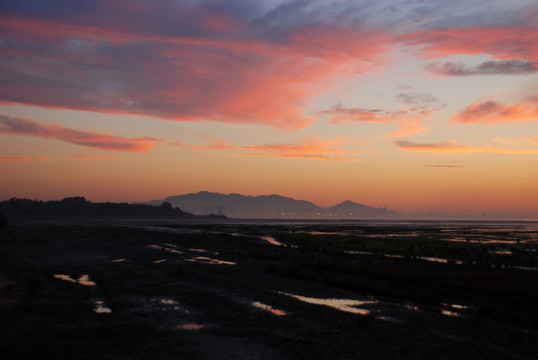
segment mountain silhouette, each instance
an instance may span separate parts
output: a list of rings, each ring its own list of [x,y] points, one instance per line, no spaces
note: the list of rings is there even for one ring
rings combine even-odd
[[[235,193],[227,194],[203,191],[182,195],[170,196],[162,200],[153,200],[145,204],[157,206],[164,202],[168,202],[177,207],[196,215],[222,214],[232,218],[274,218],[311,219],[333,218],[342,219],[373,218],[387,218],[394,217],[396,213],[385,208],[377,208],[349,201],[345,201],[330,208],[324,208],[310,202],[277,195],[247,196]]]

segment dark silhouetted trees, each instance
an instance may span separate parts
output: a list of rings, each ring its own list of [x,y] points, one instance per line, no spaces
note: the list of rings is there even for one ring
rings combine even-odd
[[[172,206],[170,202],[165,202],[158,206],[139,204],[117,203],[105,202],[107,203],[93,203],[87,200],[83,197],[78,196],[65,198],[59,201],[44,201],[13,198],[7,201],[0,202],[0,210],[9,216],[20,217],[85,217],[89,216],[98,217],[133,217],[166,218],[190,218],[196,216]],[[226,218],[223,216],[211,216],[215,217]]]

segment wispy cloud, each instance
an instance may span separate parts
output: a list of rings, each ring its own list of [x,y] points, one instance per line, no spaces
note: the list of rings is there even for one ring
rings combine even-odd
[[[429,101],[438,101],[435,97],[428,95],[420,95],[413,93],[402,93],[397,96],[404,103],[416,105],[410,108],[395,111],[354,107],[345,107],[340,104],[335,105],[327,110],[318,112],[318,114],[330,116],[330,122],[334,124],[340,124],[356,122],[379,123],[394,123],[398,125],[399,129],[387,135],[388,138],[395,138],[408,136],[426,131],[428,128],[422,125],[421,121],[432,116],[440,108],[431,106],[425,103]]]
[[[450,120],[453,123],[480,123],[489,124],[500,123],[523,122],[538,121],[538,102],[533,100],[512,104],[504,104],[494,100],[479,100],[463,109],[457,113],[451,115]]]
[[[72,159],[85,161],[104,160],[112,160],[119,159],[121,158],[117,156],[105,155],[83,155],[76,154],[72,155],[67,156]]]
[[[423,167],[427,167],[444,168],[462,168],[465,166],[460,165],[456,165],[438,164],[424,164]]]
[[[39,161],[47,161],[50,159],[47,157],[34,158],[28,157],[4,157],[0,156],[0,163],[3,162],[20,162]]]
[[[416,105],[423,105],[439,103],[439,99],[431,94],[426,93],[406,92],[401,92],[396,97],[397,101],[405,104]]]
[[[494,138],[493,141],[506,145],[518,145],[520,144],[516,141],[512,139],[502,138]]]
[[[538,72],[538,68],[536,65],[525,60],[501,60],[497,61],[487,61],[475,66],[467,66],[462,63],[447,62],[445,63],[434,63],[426,65],[426,70],[435,74],[447,76],[460,76],[483,75],[524,75],[533,74]]]
[[[293,158],[328,160],[340,161],[359,160],[358,158],[351,156],[351,153],[339,147],[338,148],[339,139],[306,138],[296,143],[266,144],[256,145],[236,146],[232,145],[227,142],[217,138],[211,137],[215,141],[211,144],[207,145],[198,145],[186,148],[194,150],[238,150],[242,151],[242,155]],[[185,144],[181,146],[185,149]]]
[[[538,154],[538,149],[526,149],[502,148],[489,146],[477,147],[469,145],[459,145],[452,141],[440,143],[418,143],[407,141],[396,141],[395,144],[401,149],[406,151],[419,152],[446,153],[486,153],[509,154]]]
[[[29,119],[16,118],[0,115],[0,134],[6,134],[23,135],[49,139],[53,139],[84,146],[96,148],[109,151],[136,152],[149,152],[160,140],[152,137],[130,138],[120,137],[108,134],[103,134],[94,132],[82,131],[64,127],[57,124],[50,124]]]
[[[538,145],[538,137],[522,137],[521,140],[529,143],[537,143]]]

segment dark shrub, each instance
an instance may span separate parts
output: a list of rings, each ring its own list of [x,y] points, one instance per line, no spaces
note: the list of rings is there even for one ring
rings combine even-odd
[[[8,225],[7,218],[3,215],[5,214],[0,213],[0,228],[8,227],[6,226]]]

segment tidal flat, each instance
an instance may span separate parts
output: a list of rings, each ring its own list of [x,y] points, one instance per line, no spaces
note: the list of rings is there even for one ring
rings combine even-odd
[[[538,222],[355,221],[351,222],[218,220],[214,221],[128,220],[33,220],[17,221],[0,231],[0,352],[2,359],[43,358],[116,359],[504,359],[535,359],[538,351]]]

